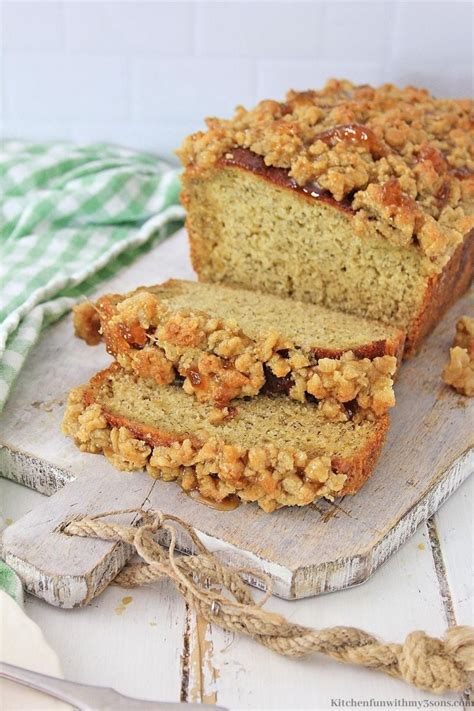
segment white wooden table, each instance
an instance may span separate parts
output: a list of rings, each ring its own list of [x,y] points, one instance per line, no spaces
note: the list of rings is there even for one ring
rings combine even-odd
[[[65,676],[76,681],[111,686],[128,695],[161,700],[214,702],[232,709],[336,709],[339,700],[374,700],[424,701],[445,700],[463,702],[460,696],[437,697],[410,688],[402,683],[371,671],[343,665],[323,658],[295,661],[283,659],[246,638],[239,638],[212,627],[189,611],[169,583],[161,583],[143,589],[127,590],[112,586],[85,608],[70,610],[58,609],[28,595],[25,609],[42,629],[48,641],[60,656]],[[471,478],[455,492],[428,524],[423,526],[369,581],[360,587],[296,602],[272,599],[267,606],[296,622],[313,626],[350,625],[360,627],[388,641],[402,641],[409,631],[423,629],[432,635],[440,635],[449,624],[472,624],[473,516],[473,483]],[[9,524],[37,505],[42,495],[0,478],[1,513]],[[186,259],[186,246],[181,233],[160,248],[161,266],[172,276],[174,262]],[[125,272],[123,290],[136,285],[128,284]]]

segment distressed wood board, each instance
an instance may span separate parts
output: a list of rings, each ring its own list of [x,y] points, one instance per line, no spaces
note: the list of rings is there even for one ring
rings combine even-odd
[[[78,682],[110,686],[127,695],[158,700],[214,703],[239,711],[272,709],[302,711],[332,709],[332,698],[378,699],[386,705],[388,699],[400,698],[413,704],[427,705],[426,699],[457,701],[463,707],[461,695],[434,696],[373,670],[337,663],[321,656],[296,661],[271,652],[249,638],[222,630],[216,625],[205,623],[184,601],[169,581],[162,581],[132,590],[111,586],[87,606],[71,610],[55,607],[32,595],[25,596],[26,613],[39,625],[61,661],[65,677]],[[441,636],[449,624],[472,624],[472,586],[469,572],[472,562],[474,476],[470,477],[427,524],[422,524],[411,538],[365,584],[330,594],[294,601],[272,598],[267,607],[299,624],[311,627],[349,625],[363,629],[386,641],[401,642],[413,629],[422,629],[432,636]],[[35,491],[6,479],[0,479],[0,495],[4,517],[9,525],[34,508],[44,498]]]
[[[82,606],[103,590],[132,553],[125,545],[67,537],[59,531],[60,524],[72,517],[125,507],[151,507],[181,516],[195,527],[206,544],[232,563],[263,570],[273,578],[274,594],[291,600],[350,587],[364,582],[445,500],[473,470],[473,403],[442,384],[440,377],[458,316],[472,309],[468,295],[451,310],[414,359],[404,363],[396,386],[397,406],[392,413],[392,426],[374,475],[356,496],[267,514],[250,503],[230,512],[214,511],[190,499],[175,484],[154,481],[144,473],[117,473],[103,457],[81,453],[59,432],[67,390],[85,380],[109,361],[102,349],[91,349],[73,337],[70,318],[64,319],[45,333],[23,372],[0,419],[0,470],[5,476],[51,496],[5,531],[2,542],[3,557],[20,574],[28,590],[53,604],[65,607]],[[157,248],[153,259],[149,254],[103,287],[102,291],[127,289],[171,277],[191,277],[183,235],[178,235]],[[181,548],[187,552],[187,541],[180,541]]]

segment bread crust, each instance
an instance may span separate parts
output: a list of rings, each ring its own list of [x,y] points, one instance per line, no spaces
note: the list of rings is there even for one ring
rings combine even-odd
[[[457,247],[450,260],[445,266],[440,274],[435,275],[429,278],[420,310],[413,319],[408,330],[405,346],[404,357],[410,357],[415,355],[423,340],[434,328],[446,312],[468,289],[474,276],[474,230],[470,230],[461,244]]]
[[[96,374],[81,390],[81,397],[84,409],[99,405],[101,417],[105,418],[108,428],[118,430],[124,428],[131,437],[144,443],[151,448],[156,447],[170,448],[177,443],[181,444],[187,440],[197,449],[206,444],[192,433],[180,434],[154,428],[115,414],[111,412],[99,402],[98,396],[100,389],[108,379],[113,378],[121,369],[119,365],[115,363]],[[373,426],[373,434],[350,460],[335,456],[331,460],[331,469],[337,475],[344,475],[345,479],[344,486],[338,491],[337,496],[356,493],[370,476],[373,472],[383,444],[389,425],[389,416],[385,415],[377,419]],[[94,449],[85,451],[99,451],[96,444]],[[105,447],[99,447],[103,452],[107,454]],[[75,436],[72,432],[65,429],[66,433]],[[239,496],[243,492],[235,491]],[[208,491],[205,496],[210,496]]]

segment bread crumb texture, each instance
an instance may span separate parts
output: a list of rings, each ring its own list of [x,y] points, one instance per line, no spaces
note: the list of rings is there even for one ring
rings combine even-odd
[[[432,262],[434,271],[440,271],[464,236],[474,225],[472,206],[474,193],[472,123],[472,100],[435,99],[426,90],[409,87],[400,89],[388,83],[375,89],[367,85],[357,86],[348,81],[332,79],[319,91],[289,92],[283,102],[264,100],[251,110],[238,106],[233,119],[208,118],[206,132],[197,132],[186,138],[178,153],[190,176],[208,172],[236,148],[243,148],[263,157],[265,165],[285,169],[297,185],[310,188],[315,186],[328,192],[337,202],[350,204],[355,213],[354,228],[362,234],[375,227],[379,235],[401,247],[414,246]]]
[[[213,403],[216,407],[209,416],[216,425],[235,414],[235,408],[226,407],[236,398],[254,397],[267,388],[270,379],[276,389],[301,402],[314,398],[316,407],[330,420],[345,421],[352,417],[359,419],[378,417],[395,404],[392,379],[397,367],[397,359],[393,354],[372,358],[356,356],[352,350],[336,352],[335,357],[316,357],[310,336],[305,333],[286,335],[274,329],[275,318],[249,336],[235,320],[222,318],[194,308],[175,308],[171,300],[164,298],[175,290],[174,297],[187,295],[186,303],[203,303],[202,295],[218,302],[225,294],[228,299],[241,297],[250,311],[245,319],[245,307],[240,309],[240,316],[247,322],[254,318],[250,308],[258,310],[263,296],[230,290],[183,282],[171,282],[168,288],[138,291],[129,296],[103,296],[92,309],[89,304],[80,305],[75,312],[76,334],[90,342],[93,328],[87,317],[95,319],[98,313],[107,348],[125,370],[153,380],[159,385],[172,383],[177,378],[182,379],[184,391],[201,401]],[[387,335],[387,341],[364,344],[365,349],[394,350],[401,347],[401,334],[367,321],[363,326],[374,336]],[[324,329],[323,316],[340,322],[341,329],[359,326],[357,319],[320,310],[321,314],[314,330]],[[263,304],[263,309],[282,303],[290,315],[296,311],[296,304],[273,297],[266,297],[270,304]],[[302,304],[307,318],[302,318],[300,329],[311,330],[312,311],[318,312],[318,308]],[[227,310],[225,302],[221,308]]]
[[[201,496],[220,502],[233,493],[245,501],[255,501],[266,511],[289,505],[304,506],[321,497],[330,499],[344,492],[345,485],[353,477],[349,493],[358,488],[369,475],[378,455],[387,426],[386,419],[372,423],[328,423],[312,409],[286,399],[261,397],[246,403],[247,409],[229,425],[217,428],[208,422],[208,406],[197,403],[190,409],[188,396],[177,386],[165,386],[157,390],[154,383],[126,374],[116,365],[98,375],[91,384],[71,390],[62,428],[64,433],[72,438],[81,451],[104,454],[117,469],[130,471],[144,468],[154,477],[168,481],[177,480],[185,491],[198,490]]]
[[[458,321],[456,327],[456,333],[450,353],[449,361],[445,367],[443,373],[443,378],[444,382],[456,389],[459,393],[470,397],[474,396],[474,318],[467,316],[463,316]]]

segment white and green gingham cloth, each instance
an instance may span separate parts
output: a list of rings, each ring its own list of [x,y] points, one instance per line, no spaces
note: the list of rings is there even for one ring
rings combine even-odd
[[[38,339],[42,328],[55,321],[103,281],[159,240],[163,239],[182,225],[183,209],[178,203],[179,172],[153,156],[107,145],[72,146],[66,143],[46,145],[7,140],[0,148],[0,411],[29,352]]]

